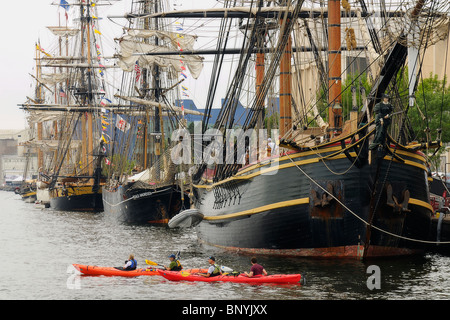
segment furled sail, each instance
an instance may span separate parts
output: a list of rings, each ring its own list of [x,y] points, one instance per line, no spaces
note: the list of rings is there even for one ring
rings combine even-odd
[[[166,55],[162,56],[152,55],[145,55],[145,53],[154,52],[163,52],[168,51],[168,48],[140,42],[134,40],[134,37],[128,35],[120,38],[120,43],[121,53],[119,57],[118,65],[123,70],[129,72],[133,71],[137,60],[137,62],[141,68],[148,68],[155,64],[161,67],[171,68],[173,70],[177,72],[182,72],[182,66],[179,55]],[[203,60],[202,56],[192,55],[182,57],[185,65],[186,64],[193,78],[197,79],[199,76],[203,68]]]
[[[198,36],[177,33],[166,31],[158,30],[136,29],[128,29],[128,35],[137,38],[144,38],[146,39],[152,37],[157,37],[164,40],[169,40],[173,48],[175,49],[179,47],[183,50],[193,50],[193,46]]]
[[[80,30],[79,29],[71,28],[60,26],[51,26],[47,27],[55,36],[64,37],[77,35],[78,34]]]
[[[55,85],[69,79],[70,75],[69,73],[50,73],[46,74],[41,74],[41,75],[38,80],[42,83],[48,85]]]

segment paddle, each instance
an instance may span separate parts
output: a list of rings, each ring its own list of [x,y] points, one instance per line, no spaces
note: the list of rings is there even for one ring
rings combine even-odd
[[[165,266],[152,261],[146,259],[146,261],[145,259],[146,264],[154,266],[160,266],[165,268]]]
[[[225,266],[220,266],[220,271],[221,269],[222,273],[228,273],[233,272],[233,269]],[[153,261],[149,260],[145,259],[146,264],[154,266],[160,266],[164,268],[166,267]],[[182,275],[183,276],[187,276],[192,274],[186,271],[180,271]],[[180,252],[179,250],[176,254],[176,259],[179,260],[180,258]]]
[[[149,260],[145,259],[147,260],[145,260],[146,264],[154,266],[160,266],[165,268],[165,266],[157,263],[153,261]],[[174,259],[179,260],[180,258],[180,252],[179,250],[176,254],[176,258]]]
[[[191,273],[186,271],[181,270],[180,272],[183,277],[187,277],[187,276],[191,275]]]

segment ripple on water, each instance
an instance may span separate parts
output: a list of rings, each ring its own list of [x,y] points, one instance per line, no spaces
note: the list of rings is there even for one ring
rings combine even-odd
[[[271,257],[257,257],[269,273],[306,273],[306,286],[253,285],[228,283],[212,283],[170,282],[158,276],[130,278],[112,277],[85,277],[67,273],[72,263],[88,264],[106,266],[121,266],[130,253],[134,253],[140,267],[145,266],[145,258],[166,265],[170,254],[181,250],[182,262],[185,267],[207,267],[207,256],[214,254],[218,263],[242,272],[250,269],[250,256],[228,252],[199,243],[194,229],[178,230],[148,226],[137,226],[118,223],[103,213],[60,212],[49,209],[36,209],[33,204],[26,204],[16,194],[0,191],[0,202],[2,206],[0,213],[0,238],[2,258],[0,262],[0,299],[69,299],[90,300],[94,299],[181,300],[242,300],[267,299],[274,300],[377,299],[450,299],[450,257],[434,254],[419,258],[393,259],[364,263],[352,260],[317,260]],[[367,288],[367,267],[371,264],[377,264],[381,270],[381,289],[372,291]],[[79,283],[79,289],[70,289],[70,285]]]

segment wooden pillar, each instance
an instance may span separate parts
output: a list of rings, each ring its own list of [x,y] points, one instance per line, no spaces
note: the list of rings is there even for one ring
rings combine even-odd
[[[281,59],[280,66],[280,91],[279,95],[280,105],[280,136],[282,137],[292,128],[291,101],[291,63],[292,41],[289,35],[289,39],[286,45],[285,50]],[[288,138],[289,136],[284,137]]]
[[[335,136],[340,134],[342,129],[342,116],[341,93],[341,28],[340,21],[341,17],[340,8],[340,0],[329,0],[328,3],[328,83],[329,93],[328,97],[329,111],[329,125],[331,132],[331,136]]]

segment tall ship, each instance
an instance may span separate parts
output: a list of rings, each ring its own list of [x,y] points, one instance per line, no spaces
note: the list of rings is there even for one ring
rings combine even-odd
[[[216,139],[211,138],[206,116],[203,125],[203,162],[196,167],[192,185],[193,203],[191,210],[178,214],[191,217],[194,210],[197,214],[197,234],[200,242],[244,253],[289,256],[336,258],[340,257],[363,258],[409,255],[423,252],[427,242],[433,209],[430,204],[428,151],[440,148],[441,136],[428,135],[425,141],[417,141],[409,117],[417,106],[415,96],[422,69],[424,53],[435,42],[448,36],[448,2],[419,0],[404,3],[402,8],[385,0],[375,4],[362,1],[223,1],[224,8],[165,12],[152,17],[204,19],[221,18],[216,51],[217,60],[229,53],[240,53],[239,61],[227,91],[226,101],[214,126]],[[236,102],[249,94],[246,120],[239,133],[235,126]],[[232,26],[238,26],[243,36],[241,48],[230,48],[227,37]],[[214,94],[219,75],[213,71],[208,94]],[[279,104],[275,111],[269,108],[268,101],[275,96]],[[211,153],[212,141],[225,141]],[[382,103],[391,109],[383,115],[383,109]],[[382,131],[383,122],[388,131]],[[252,79],[254,87],[247,84]]]
[[[178,166],[171,161],[170,155],[174,145],[171,141],[172,131],[186,127],[185,114],[204,115],[198,111],[186,109],[175,102],[180,100],[183,79],[181,72],[197,77],[203,66],[201,57],[197,56],[181,57],[181,50],[191,50],[196,39],[177,30],[163,19],[151,19],[146,17],[156,12],[166,11],[167,1],[144,1],[131,1],[131,12],[119,17],[109,17],[113,19],[127,18],[129,23],[124,29],[124,34],[117,39],[120,49],[116,57],[118,66],[123,70],[122,83],[115,97],[117,104],[108,118],[110,136],[112,143],[108,145],[107,166],[107,183],[103,189],[102,196],[105,213],[122,222],[159,225],[167,225],[169,219],[182,210],[190,206],[187,187],[189,179],[187,166]],[[171,56],[158,55],[158,52],[173,51]]]
[[[105,150],[105,140],[102,134],[102,121],[106,113],[105,105],[108,100],[105,74],[108,67],[104,61],[97,8],[102,6],[102,1],[78,1],[72,2],[62,1],[58,4],[59,26],[48,27],[57,40],[56,46],[46,50],[40,43],[36,44],[38,70],[35,79],[39,99],[30,99],[22,106],[30,115],[29,119],[37,125],[37,139],[33,143],[39,146],[39,173],[38,190],[48,201],[53,209],[69,211],[103,211],[101,192],[105,179],[102,175],[102,161]]]

